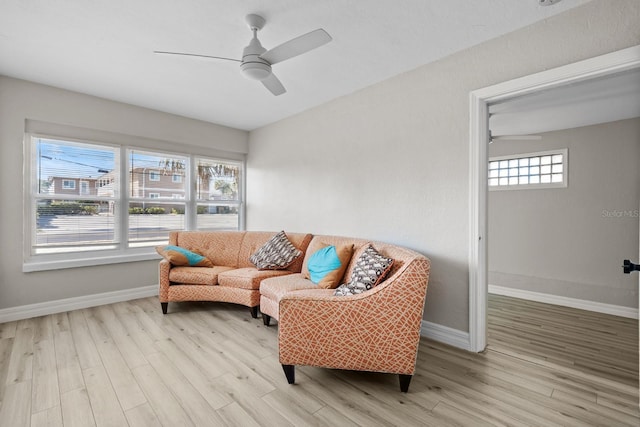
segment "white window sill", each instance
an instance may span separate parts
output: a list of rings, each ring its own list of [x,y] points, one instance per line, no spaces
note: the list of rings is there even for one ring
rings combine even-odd
[[[58,260],[36,259],[26,260],[23,264],[22,272],[32,272],[53,270],[93,266],[111,264],[134,262],[152,260],[159,260],[162,258],[153,250],[142,253],[125,254],[121,253],[115,254],[90,254],[86,257],[73,259],[62,259]]]

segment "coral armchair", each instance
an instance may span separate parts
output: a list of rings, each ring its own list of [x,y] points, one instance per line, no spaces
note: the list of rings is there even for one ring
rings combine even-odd
[[[415,368],[420,336],[420,332],[431,262],[421,254],[396,246],[386,245],[379,248],[384,255],[394,258],[394,267],[385,281],[371,290],[357,295],[347,296],[333,296],[333,290],[321,289],[300,290],[287,293],[279,302],[279,359],[289,383],[295,383],[294,365],[304,365],[330,368],[399,374],[401,392],[407,392]]]

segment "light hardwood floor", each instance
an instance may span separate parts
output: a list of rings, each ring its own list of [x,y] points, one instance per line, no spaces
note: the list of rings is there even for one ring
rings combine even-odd
[[[260,426],[374,426],[523,425],[548,426],[640,426],[638,406],[638,321],[491,295],[489,299],[489,347],[484,354],[470,353],[425,339],[421,342],[416,371],[408,394],[400,394],[397,375],[297,367],[297,385],[288,385],[278,361],[277,325],[265,328],[260,320],[251,318],[247,308],[218,303],[169,303],[169,314],[163,316],[156,297],[0,324],[0,427],[35,426]]]

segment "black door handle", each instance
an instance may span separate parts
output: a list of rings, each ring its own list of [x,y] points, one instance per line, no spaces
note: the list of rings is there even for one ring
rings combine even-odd
[[[625,274],[629,274],[634,271],[640,271],[640,265],[632,263],[630,260],[626,259],[623,263],[623,270]]]

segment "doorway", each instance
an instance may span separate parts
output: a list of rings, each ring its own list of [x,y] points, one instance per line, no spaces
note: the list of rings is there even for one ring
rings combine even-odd
[[[470,203],[469,326],[469,350],[477,352],[483,351],[487,344],[487,305],[488,283],[487,243],[488,171],[489,113],[489,105],[552,89],[565,87],[571,84],[597,79],[640,68],[640,45],[544,72],[528,76],[471,92],[470,107]]]

